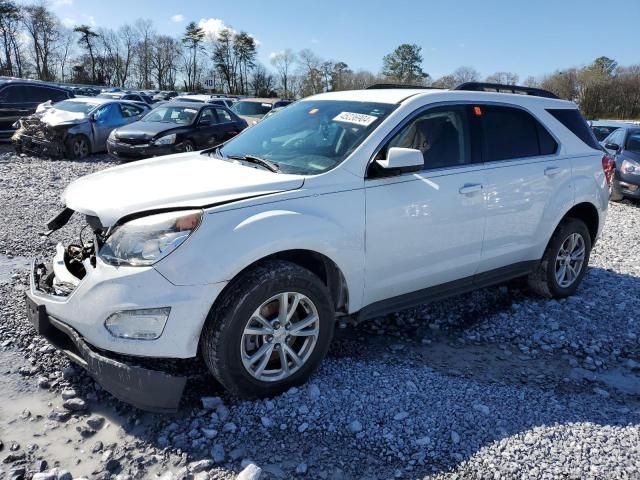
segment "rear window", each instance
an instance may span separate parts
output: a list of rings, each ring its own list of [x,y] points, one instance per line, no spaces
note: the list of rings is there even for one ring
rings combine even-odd
[[[529,113],[519,109],[507,107],[482,106],[482,119],[484,143],[484,161],[495,161],[553,154],[557,149],[557,143],[544,127]]]
[[[547,112],[559,121],[575,135],[591,148],[596,149],[600,149],[600,146],[592,131],[584,118],[577,109],[547,109]]]

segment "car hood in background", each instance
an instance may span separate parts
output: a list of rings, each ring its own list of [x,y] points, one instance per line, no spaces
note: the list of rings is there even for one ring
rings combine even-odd
[[[105,227],[112,226],[123,217],[135,213],[159,209],[190,207],[204,207],[248,198],[298,189],[304,184],[304,176],[281,174],[226,161],[195,152],[149,159],[105,170],[81,178],[69,184],[62,197],[67,208],[89,215],[97,216]]]
[[[138,121],[118,128],[116,132],[116,138],[137,139],[151,139],[164,132],[169,132],[178,128],[190,127],[190,125],[179,125],[174,123],[160,122],[144,122]]]
[[[51,126],[55,126],[63,124],[69,124],[82,122],[88,119],[87,118],[86,114],[79,112],[70,112],[56,109],[54,106],[45,110],[40,117],[40,121]]]

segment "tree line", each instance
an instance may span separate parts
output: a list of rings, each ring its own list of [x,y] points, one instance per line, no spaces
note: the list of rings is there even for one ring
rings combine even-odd
[[[565,69],[538,78],[528,77],[522,80],[514,72],[500,71],[484,77],[472,66],[463,66],[444,76],[433,78],[423,68],[424,60],[421,47],[415,44],[402,44],[382,58],[382,69],[378,72],[352,68],[343,60],[322,58],[310,49],[295,51],[288,49],[272,54],[267,67],[257,60],[258,44],[249,33],[226,27],[213,34],[195,22],[188,23],[182,35],[176,37],[159,33],[150,20],[140,19],[115,29],[96,27],[84,24],[67,27],[43,2],[20,6],[15,0],[0,0],[0,75],[70,83],[145,89],[203,91],[204,78],[212,79],[214,91],[236,94],[298,98],[323,92],[364,88],[374,83],[394,83],[442,88],[452,88],[464,82],[480,81],[541,87],[552,91],[562,98],[577,102],[588,118],[640,118],[640,65],[621,66],[608,57],[600,57],[590,65]]]

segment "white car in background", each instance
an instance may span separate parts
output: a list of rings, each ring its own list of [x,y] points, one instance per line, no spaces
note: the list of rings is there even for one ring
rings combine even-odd
[[[466,84],[453,91],[393,88],[326,93],[301,100],[215,149],[166,156],[108,169],[73,181],[64,194],[65,209],[47,225],[52,230],[62,227],[74,213],[84,215],[96,238],[82,244],[58,245],[52,264],[35,262],[27,301],[29,317],[39,332],[88,370],[109,392],[144,409],[165,411],[177,408],[186,379],[160,370],[149,360],[202,358],[216,379],[241,397],[273,396],[305,381],[319,365],[329,348],[337,316],[373,317],[526,275],[533,290],[553,299],[573,295],[585,275],[591,249],[605,223],[611,167],[576,106],[542,90],[508,87],[517,93],[489,93],[485,84]]]

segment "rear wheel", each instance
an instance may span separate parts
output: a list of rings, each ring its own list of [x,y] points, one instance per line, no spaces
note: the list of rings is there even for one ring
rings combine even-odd
[[[76,135],[69,138],[66,142],[66,150],[67,158],[74,159],[82,159],[88,156],[90,152],[90,148],[88,140],[85,136],[81,135]]]
[[[557,228],[549,243],[541,261],[535,270],[530,274],[528,279],[530,287],[537,293],[548,298],[562,298],[574,294],[582,280],[587,269],[591,248],[591,237],[588,229],[583,221],[573,218],[565,218]]]
[[[333,334],[335,316],[329,291],[319,278],[307,269],[286,261],[268,261],[240,275],[228,288],[221,300],[210,313],[202,333],[201,348],[205,362],[213,374],[228,390],[242,397],[258,397],[275,395],[304,382],[319,365],[326,354]]]

